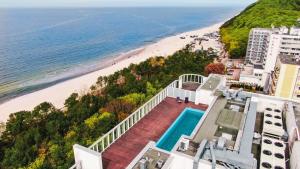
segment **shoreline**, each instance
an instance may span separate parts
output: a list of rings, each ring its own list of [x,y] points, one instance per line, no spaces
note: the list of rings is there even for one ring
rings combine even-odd
[[[39,104],[46,101],[51,103],[57,108],[64,108],[64,102],[71,94],[75,92],[81,95],[89,91],[90,86],[96,83],[98,76],[106,76],[127,67],[131,64],[137,64],[148,59],[148,58],[158,56],[163,56],[165,57],[171,55],[193,41],[194,40],[190,36],[194,35],[203,36],[203,34],[214,32],[219,30],[219,27],[226,21],[223,21],[209,26],[186,32],[180,33],[163,38],[155,42],[145,45],[145,46],[124,52],[117,55],[104,61],[104,65],[99,69],[70,79],[36,91],[13,98],[2,103],[0,103],[0,122],[6,122],[9,117],[9,114],[20,111],[25,110],[29,111]],[[216,47],[216,43],[208,43],[204,45],[204,49],[210,47]],[[185,39],[181,39],[184,35]]]
[[[34,90],[22,93],[16,96],[15,95],[11,96],[4,96],[4,98],[2,101],[0,98],[0,105],[5,103],[16,98],[26,95],[45,89],[63,82],[77,78],[99,70],[104,69],[110,66],[115,62],[119,62],[126,59],[132,55],[134,55],[139,54],[136,52],[139,52],[145,49],[145,46],[144,46],[130,50],[126,52],[120,52],[117,54],[110,55],[100,59],[94,61],[102,64],[99,66],[95,66],[98,68],[91,69],[88,71],[87,71],[80,73],[64,78],[47,83],[34,85]]]

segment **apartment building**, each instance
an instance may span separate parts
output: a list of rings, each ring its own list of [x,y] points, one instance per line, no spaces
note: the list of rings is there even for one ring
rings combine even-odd
[[[275,60],[279,54],[294,55],[300,55],[300,28],[292,27],[289,29],[286,27],[279,28],[270,28],[272,29],[264,28],[255,28],[250,31],[247,50],[246,59],[247,63],[257,64],[261,64],[269,70],[273,68],[269,66],[275,65],[275,62],[270,63],[265,61],[269,60]]]
[[[261,63],[263,62],[263,58],[267,57],[266,56],[269,40],[269,38],[272,33],[272,29],[256,28],[255,28],[250,31],[248,42],[246,57],[246,61],[249,63]]]
[[[274,72],[272,73],[270,86],[270,94],[273,95],[280,97],[298,100],[300,100],[300,56],[286,55],[281,54],[278,59],[275,68]]]
[[[257,84],[265,87],[265,91],[269,90],[269,83],[271,74],[274,70],[278,56],[280,55],[289,56],[300,56],[300,28],[292,27],[289,29],[286,27],[282,27],[278,28],[270,28],[272,29],[264,28],[255,28],[250,31],[248,44],[246,58],[246,63],[252,65],[254,70],[251,72],[257,72],[254,67],[259,67],[259,72],[262,72],[262,74],[258,76],[246,74],[241,74],[243,82],[248,82],[249,78],[249,83],[253,83],[253,81],[257,81],[256,85]],[[257,80],[253,80],[254,77]]]

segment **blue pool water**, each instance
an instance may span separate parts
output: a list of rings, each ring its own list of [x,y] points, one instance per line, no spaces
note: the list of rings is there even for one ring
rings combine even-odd
[[[174,146],[182,135],[185,135],[190,136],[196,126],[202,117],[204,113],[205,112],[197,109],[187,108],[185,108],[184,110],[176,120],[168,129],[164,134],[159,140],[156,145],[156,147],[163,149],[167,151],[171,151]]]

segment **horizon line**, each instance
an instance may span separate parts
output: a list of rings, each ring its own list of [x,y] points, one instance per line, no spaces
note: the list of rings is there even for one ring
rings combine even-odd
[[[57,5],[41,6],[0,6],[0,9],[4,9],[5,8],[9,9],[18,8],[29,8],[27,9],[34,8],[155,8],[153,7],[160,8],[190,8],[209,7],[244,7],[249,5],[251,4],[230,4],[226,5],[222,4],[223,5],[215,4],[206,4],[204,5],[198,5],[194,6],[190,5],[140,5],[118,6],[110,5],[104,6],[86,5],[61,5],[55,6]]]

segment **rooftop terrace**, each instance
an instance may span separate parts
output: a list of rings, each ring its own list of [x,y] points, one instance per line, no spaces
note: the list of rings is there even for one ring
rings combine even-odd
[[[131,128],[122,136],[114,143],[107,149],[102,153],[103,165],[105,169],[122,169],[126,167],[139,153],[147,144],[150,141],[157,141],[169,127],[177,117],[186,107],[190,107],[203,110],[207,109],[207,105],[196,105],[190,102],[188,103],[180,103],[176,102],[176,99],[167,97],[153,109],[142,119]]]
[[[105,169],[119,169],[124,168],[137,169],[144,165],[149,169],[163,168],[182,169],[187,169],[196,168],[207,169],[216,167],[216,164],[220,168],[255,168],[260,165],[260,161],[266,161],[262,156],[262,136],[264,136],[266,123],[264,119],[268,116],[264,113],[270,106],[289,108],[290,112],[295,112],[295,117],[289,116],[288,121],[293,124],[286,123],[290,128],[296,126],[299,118],[300,106],[290,104],[286,105],[284,101],[266,96],[244,92],[241,90],[228,90],[228,88],[218,87],[222,82],[222,76],[217,77],[213,75],[203,81],[201,77],[189,75],[180,79],[184,82],[182,84],[180,80],[172,83],[144,105],[133,113],[126,119],[98,141],[90,147],[91,149],[102,153],[95,154],[95,161],[99,161],[98,157],[102,156],[100,164]],[[187,106],[195,109],[208,110],[203,114],[203,118],[198,123],[190,136],[182,136],[170,152],[156,147],[156,143],[174,122],[176,119]],[[192,100],[192,102],[186,103],[176,98]],[[192,120],[184,120],[184,124],[180,124],[179,127],[188,124]],[[286,159],[289,159],[288,151],[286,151]],[[198,105],[194,103],[204,103],[208,105],[199,104]],[[85,165],[90,163],[90,158]],[[178,131],[181,129],[177,128],[174,130]],[[291,163],[294,163],[291,157]],[[93,169],[96,167],[86,168]],[[200,97],[201,101],[197,101]]]

